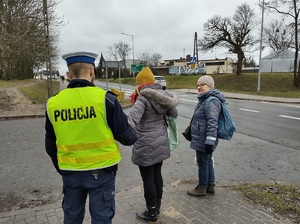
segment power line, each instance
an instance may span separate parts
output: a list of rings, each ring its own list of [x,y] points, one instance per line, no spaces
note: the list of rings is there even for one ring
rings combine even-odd
[[[178,44],[186,41],[190,39],[191,39],[195,38],[192,36],[188,36],[190,37],[186,37],[182,39],[176,40],[173,41],[165,44],[159,45],[153,50],[165,48],[169,48],[177,45],[180,45]],[[191,44],[192,46],[192,43]]]

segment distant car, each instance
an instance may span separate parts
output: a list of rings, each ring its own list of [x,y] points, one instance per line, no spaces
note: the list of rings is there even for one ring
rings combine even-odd
[[[167,86],[166,81],[163,76],[154,76],[155,80],[155,83],[157,83],[161,85],[164,90],[166,89],[166,84]]]

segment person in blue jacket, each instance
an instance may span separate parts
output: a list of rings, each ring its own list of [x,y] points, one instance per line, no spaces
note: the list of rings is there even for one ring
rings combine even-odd
[[[197,186],[193,189],[187,191],[187,194],[193,196],[205,196],[208,194],[215,194],[215,180],[213,158],[213,153],[216,148],[218,144],[217,130],[218,128],[218,119],[221,112],[221,104],[215,99],[210,100],[206,109],[205,106],[205,101],[208,97],[213,96],[217,97],[221,102],[225,102],[225,95],[215,88],[214,79],[208,75],[204,75],[199,78],[197,82],[198,97],[198,103],[195,109],[193,118],[191,122],[191,139],[190,148],[196,150],[196,159],[198,167],[198,182]]]
[[[115,94],[96,87],[93,83],[95,79],[94,64],[97,55],[90,52],[76,52],[63,55],[63,59],[66,60],[68,68],[67,76],[71,80],[67,88],[63,90],[48,100],[47,104],[45,128],[46,132],[45,139],[45,143],[46,151],[51,158],[54,166],[63,179],[63,194],[64,194],[62,206],[64,213],[64,224],[78,224],[82,223],[84,219],[86,199],[89,194],[89,206],[92,223],[107,224],[111,224],[115,213],[115,179],[118,163],[121,159],[121,156],[118,145],[115,140],[124,145],[132,145],[136,142],[137,138],[135,131],[129,124],[127,118],[118,101]]]

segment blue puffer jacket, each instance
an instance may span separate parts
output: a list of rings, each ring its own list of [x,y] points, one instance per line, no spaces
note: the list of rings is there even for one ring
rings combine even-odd
[[[223,93],[216,89],[213,89],[201,95],[199,94],[197,98],[199,101],[195,109],[193,118],[191,124],[191,134],[192,138],[191,139],[190,148],[195,150],[204,152],[205,144],[209,145],[213,145],[213,149],[214,151],[218,144],[217,132],[219,115],[221,111],[221,107],[220,103],[216,100],[212,99],[209,103],[207,108],[204,108],[205,102],[206,99],[211,96],[214,96],[220,99],[221,102],[225,102],[225,97]]]

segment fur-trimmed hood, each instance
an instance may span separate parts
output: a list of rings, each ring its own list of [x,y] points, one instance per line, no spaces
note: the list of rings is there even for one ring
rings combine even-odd
[[[168,91],[162,90],[159,85],[155,84],[152,85],[147,86],[143,87],[139,93],[139,95],[140,95],[148,99],[152,105],[158,113],[164,113],[169,109],[177,106],[179,102],[179,101],[178,97],[174,94]]]

